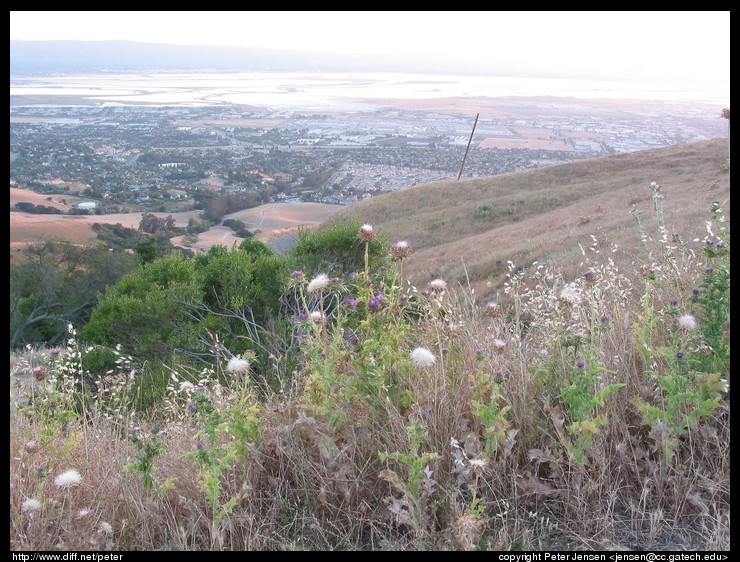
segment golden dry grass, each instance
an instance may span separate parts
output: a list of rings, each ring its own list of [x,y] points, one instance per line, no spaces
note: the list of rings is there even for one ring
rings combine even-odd
[[[479,298],[493,297],[500,288],[510,260],[520,267],[536,262],[550,261],[554,267],[576,274],[582,256],[579,245],[590,247],[594,236],[603,249],[616,244],[616,256],[629,263],[640,238],[634,211],[643,212],[641,219],[648,229],[655,226],[650,182],[658,182],[665,193],[664,213],[671,218],[672,233],[687,241],[704,234],[704,223],[713,200],[723,201],[729,197],[729,173],[722,171],[727,162],[727,139],[705,141],[619,155],[485,178],[460,181],[444,181],[381,195],[358,203],[332,216],[327,222],[358,221],[372,224],[385,233],[391,242],[404,239],[410,242],[415,250],[404,264],[404,271],[414,283],[423,284],[436,277],[443,277],[450,282],[469,283]]]
[[[256,239],[268,242],[277,236],[296,232],[299,227],[307,227],[312,228],[319,225],[332,215],[344,207],[337,205],[332,205],[310,202],[297,204],[287,203],[272,203],[236,212],[226,216],[226,218],[241,220],[250,231],[257,231]],[[199,234],[197,242],[187,245],[191,249],[206,251],[214,245],[222,245],[230,248],[235,244],[239,244],[243,239],[236,237],[231,227],[216,226],[203,233]],[[179,246],[184,246],[183,237],[179,236],[171,239],[172,243]]]
[[[51,215],[10,212],[10,250],[48,239],[64,239],[74,243],[84,244],[97,242],[96,233],[90,228],[94,223],[119,224],[129,228],[138,228],[143,212],[96,215]],[[296,228],[300,226],[317,226],[343,206],[317,203],[273,203],[237,212],[224,217],[243,221],[248,229],[261,230],[268,239],[272,232],[280,233],[284,229]],[[10,188],[10,206],[23,201],[39,205],[53,206],[66,211],[83,199],[53,195],[50,202],[45,195],[22,189]],[[199,235],[199,241],[189,247],[205,250],[218,244],[230,247],[241,239],[236,238],[230,228],[217,226]],[[163,213],[157,212],[151,213],[161,218],[173,215],[177,227],[186,227],[190,218],[198,219],[201,211]],[[171,240],[176,245],[182,245],[182,237],[176,237]],[[68,204],[61,203],[63,198]]]

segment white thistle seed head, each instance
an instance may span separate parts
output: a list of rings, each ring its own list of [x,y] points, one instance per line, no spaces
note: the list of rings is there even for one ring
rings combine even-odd
[[[435,364],[436,359],[434,355],[430,350],[421,347],[417,347],[410,353],[410,357],[413,363],[419,368],[426,368],[430,367]]]

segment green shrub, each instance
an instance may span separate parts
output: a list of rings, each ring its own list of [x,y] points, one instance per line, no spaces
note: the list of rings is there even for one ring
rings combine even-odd
[[[108,372],[116,369],[118,356],[112,348],[101,345],[97,345],[85,349],[80,358],[81,362],[81,367],[83,371],[88,372],[93,376],[103,376]]]
[[[329,275],[340,276],[347,273],[364,271],[365,265],[365,242],[358,239],[357,234],[361,225],[358,221],[349,223],[335,224],[314,231],[300,231],[298,240],[288,256],[293,269],[302,270],[308,275],[319,273],[325,273]],[[387,266],[389,261],[388,248],[388,242],[382,234],[368,244],[368,266],[371,272],[383,266]]]

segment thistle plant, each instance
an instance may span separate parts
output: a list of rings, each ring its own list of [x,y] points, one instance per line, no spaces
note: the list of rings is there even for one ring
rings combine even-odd
[[[426,436],[426,428],[419,423],[412,423],[407,426],[407,433],[409,444],[409,453],[393,452],[379,452],[381,462],[386,462],[390,459],[404,467],[405,479],[393,469],[386,469],[380,472],[380,477],[387,481],[398,491],[402,493],[402,501],[397,500],[393,497],[389,498],[390,508],[400,522],[410,525],[417,533],[421,533],[427,526],[427,520],[425,506],[432,492],[434,485],[432,478],[433,472],[428,463],[440,457],[436,452],[422,452],[421,448]]]
[[[160,428],[160,423],[157,419],[151,426],[147,434],[142,435],[139,427],[132,427],[130,430],[130,439],[136,448],[136,461],[125,466],[124,470],[128,472],[134,471],[140,473],[144,486],[149,494],[154,490],[154,481],[153,477],[154,463],[155,459],[165,453],[159,442],[158,435]]]
[[[676,347],[670,347],[661,350],[663,357],[668,363],[668,370],[650,369],[647,373],[657,381],[658,389],[658,396],[652,403],[638,398],[637,406],[645,421],[652,429],[653,438],[661,452],[660,473],[661,477],[665,477],[676,451],[679,437],[688,429],[692,427],[702,418],[710,416],[718,405],[721,395],[726,389],[726,382],[721,379],[718,373],[703,373],[693,368],[695,363],[686,351],[675,351]]]
[[[560,397],[564,405],[568,418],[565,428],[570,437],[563,436],[563,444],[579,464],[584,464],[588,462],[585,452],[590,445],[593,437],[607,421],[606,415],[598,411],[600,407],[604,406],[606,397],[626,385],[622,383],[609,383],[607,378],[615,373],[606,370],[599,363],[596,357],[592,356],[587,360],[579,359],[574,367],[571,377],[571,384],[562,389]]]
[[[696,310],[700,320],[699,326],[705,353],[698,355],[704,372],[718,372],[724,375],[729,373],[730,351],[730,233],[726,225],[726,220],[722,213],[722,206],[719,201],[715,201],[710,211],[712,217],[706,222],[707,234],[703,241],[706,262],[697,291],[692,291],[690,301]]]
[[[412,253],[412,248],[409,242],[403,240],[393,244],[390,248],[390,252],[393,259],[397,261],[398,265],[396,275],[396,284],[399,284],[403,282],[403,261]]]
[[[369,246],[370,242],[377,238],[377,232],[372,225],[364,224],[358,229],[357,238],[365,243],[364,260],[365,267],[364,270],[364,276],[365,280],[369,280]]]
[[[180,392],[186,393],[191,399],[187,409],[202,428],[195,435],[196,440],[195,451],[184,455],[198,464],[199,468],[198,480],[211,512],[211,536],[213,541],[221,537],[220,526],[223,518],[230,513],[241,498],[237,494],[224,501],[223,494],[223,482],[226,472],[239,465],[246,474],[249,466],[250,447],[255,445],[259,436],[259,408],[249,386],[246,372],[240,372],[242,378],[233,384],[231,388],[224,388],[216,381],[201,381],[198,386],[190,385],[181,388]]]
[[[685,300],[693,306],[696,312],[681,310],[677,300],[672,301],[663,315],[655,312],[655,304],[657,300],[654,276],[648,276],[643,297],[643,314],[633,326],[646,367],[646,373],[656,381],[658,394],[652,399],[636,398],[636,404],[646,423],[651,427],[653,437],[661,453],[660,474],[665,477],[676,452],[680,437],[702,419],[711,415],[718,405],[722,394],[728,387],[727,378],[729,374],[730,279],[729,264],[729,233],[725,227],[719,202],[714,202],[711,210],[712,218],[707,223],[707,235],[703,240],[706,264],[696,264],[696,268],[703,268],[698,286],[693,287]]]
[[[511,423],[506,417],[512,406],[505,404],[504,397],[493,380],[490,384],[490,394],[487,400],[476,400],[472,402],[474,414],[483,428],[483,433],[485,441],[485,452],[489,459],[494,459],[500,450],[510,450],[513,437],[511,430]]]

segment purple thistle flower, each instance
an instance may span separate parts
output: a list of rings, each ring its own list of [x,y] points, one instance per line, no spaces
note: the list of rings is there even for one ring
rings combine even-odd
[[[676,353],[676,358],[680,360],[681,359],[684,357],[684,352],[679,351],[679,352]]]
[[[411,245],[406,241],[400,241],[393,245],[392,245],[390,250],[392,255],[397,259],[401,260],[409,256],[411,252]]]
[[[349,298],[345,300],[345,305],[354,310],[357,306],[357,300],[354,298]]]
[[[50,354],[55,357],[59,356],[61,352],[60,351],[58,348],[54,348],[50,350]]]
[[[426,290],[423,290],[419,293],[423,296],[429,296],[430,292]]]
[[[409,296],[405,294],[403,296],[402,294],[399,298],[401,302],[406,302],[409,300]]]
[[[368,308],[372,310],[376,310],[380,308],[382,299],[379,297],[372,297],[368,302]]]
[[[586,281],[593,281],[595,278],[596,273],[592,270],[589,270],[585,272],[584,271],[583,276]]]
[[[293,272],[292,271],[291,277],[292,279],[297,280],[301,280],[304,278],[304,274],[302,271],[298,270]]]
[[[609,319],[606,315],[602,315],[600,319],[600,320],[602,323],[606,323],[610,320]]]
[[[357,336],[353,336],[349,339],[349,343],[353,346],[355,346],[359,344],[359,340]]]
[[[581,360],[580,359],[577,363],[577,367],[580,368],[584,368],[585,366],[585,361]]]
[[[724,248],[726,247],[726,243],[722,240],[720,240],[716,245],[717,248]]]
[[[301,312],[298,316],[298,320],[301,321],[306,321],[308,318],[308,313],[304,312]]]
[[[367,224],[363,224],[358,230],[357,237],[361,240],[367,242],[374,240],[377,236],[377,232],[375,230],[371,225]]]
[[[710,267],[705,270],[705,271],[708,275],[709,274],[713,273],[714,269],[711,267]]]
[[[197,405],[193,404],[192,404],[188,406],[188,410],[193,413],[197,412],[198,410]]]
[[[676,299],[672,299],[670,302],[671,306],[676,306],[678,305],[678,301]]]
[[[692,290],[692,294],[695,295],[699,295],[700,291],[699,288],[693,288]]]

